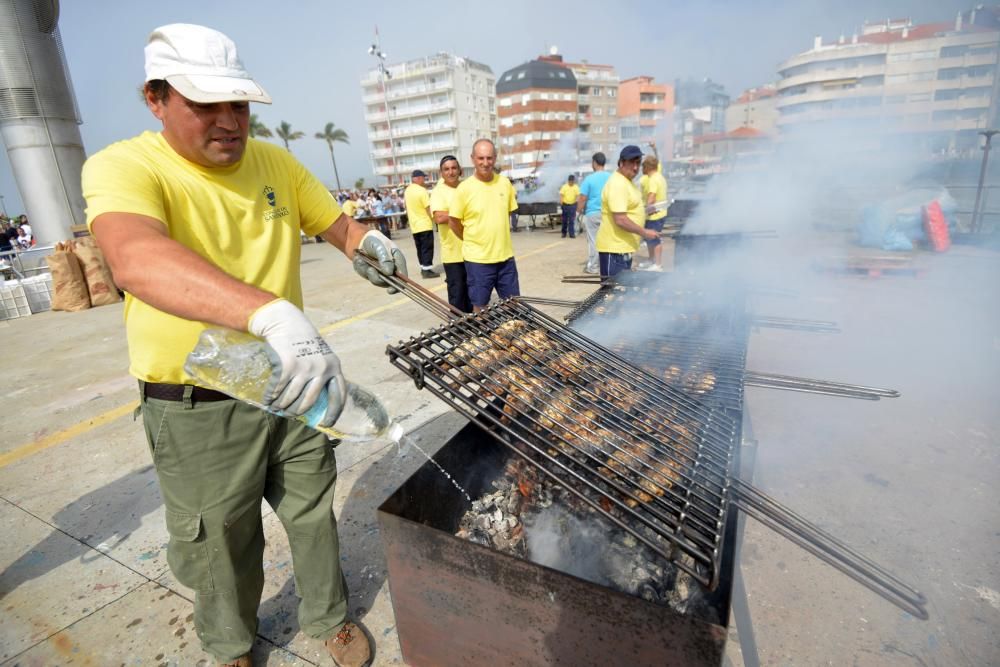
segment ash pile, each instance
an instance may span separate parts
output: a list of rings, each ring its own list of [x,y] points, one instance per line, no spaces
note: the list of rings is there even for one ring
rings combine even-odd
[[[473,500],[471,508],[462,516],[456,536],[483,546],[548,567],[711,623],[722,624],[718,612],[708,601],[703,590],[694,579],[625,531],[615,525],[563,487],[550,481],[535,468],[518,459],[510,459],[491,485],[492,490]],[[665,541],[651,533],[647,536],[668,547]]]

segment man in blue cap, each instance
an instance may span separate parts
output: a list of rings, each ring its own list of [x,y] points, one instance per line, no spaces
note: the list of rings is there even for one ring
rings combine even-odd
[[[643,227],[645,220],[644,205],[640,191],[633,182],[639,171],[643,154],[637,145],[627,145],[621,151],[618,162],[618,168],[609,178],[602,194],[602,219],[596,240],[599,263],[599,271],[602,278],[614,276],[623,270],[631,270],[633,254],[638,248],[642,239],[650,240],[658,236],[657,232]]]

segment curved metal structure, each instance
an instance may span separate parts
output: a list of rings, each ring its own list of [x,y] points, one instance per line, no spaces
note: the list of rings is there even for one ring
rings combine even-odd
[[[15,179],[35,236],[41,244],[53,243],[71,236],[71,226],[85,221],[80,178],[85,155],[79,128],[81,121],[72,88],[58,27],[59,5],[58,0],[0,0],[0,130]]]

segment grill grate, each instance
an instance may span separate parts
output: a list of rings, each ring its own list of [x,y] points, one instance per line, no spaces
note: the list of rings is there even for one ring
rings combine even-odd
[[[505,443],[557,482],[711,589],[717,584],[737,424],[722,411],[697,402],[525,304],[510,299],[473,316],[457,320],[417,338],[389,348],[391,362],[411,375],[415,381],[494,433],[503,433]],[[478,344],[483,348],[465,360]]]

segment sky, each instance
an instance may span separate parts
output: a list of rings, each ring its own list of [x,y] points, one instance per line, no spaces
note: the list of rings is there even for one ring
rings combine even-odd
[[[678,78],[710,78],[723,84],[730,95],[775,80],[777,63],[810,48],[815,34],[829,40],[858,31],[863,21],[910,16],[916,23],[954,20],[956,12],[977,3],[972,0],[879,0],[609,1],[577,0],[570,3],[516,1],[442,4],[384,1],[377,3],[301,0],[283,2],[179,0],[155,3],[144,0],[63,1],[59,25],[83,123],[80,129],[88,156],[109,144],[159,126],[140,100],[137,90],[143,80],[143,48],[147,35],[158,25],[176,22],[199,23],[223,31],[235,41],[245,66],[273,97],[273,105],[252,104],[252,111],[272,129],[285,120],[306,136],[292,143],[292,152],[326,184],[333,186],[333,171],[326,143],[312,137],[330,121],[348,133],[351,145],[336,144],[337,164],[345,188],[361,177],[373,184],[359,80],[376,62],[367,52],[377,23],[389,64],[446,51],[490,65],[495,75],[557,47],[567,60],[615,65],[621,79],[644,74],[666,83]],[[7,159],[0,159],[0,193],[10,214],[21,212],[21,202]]]

